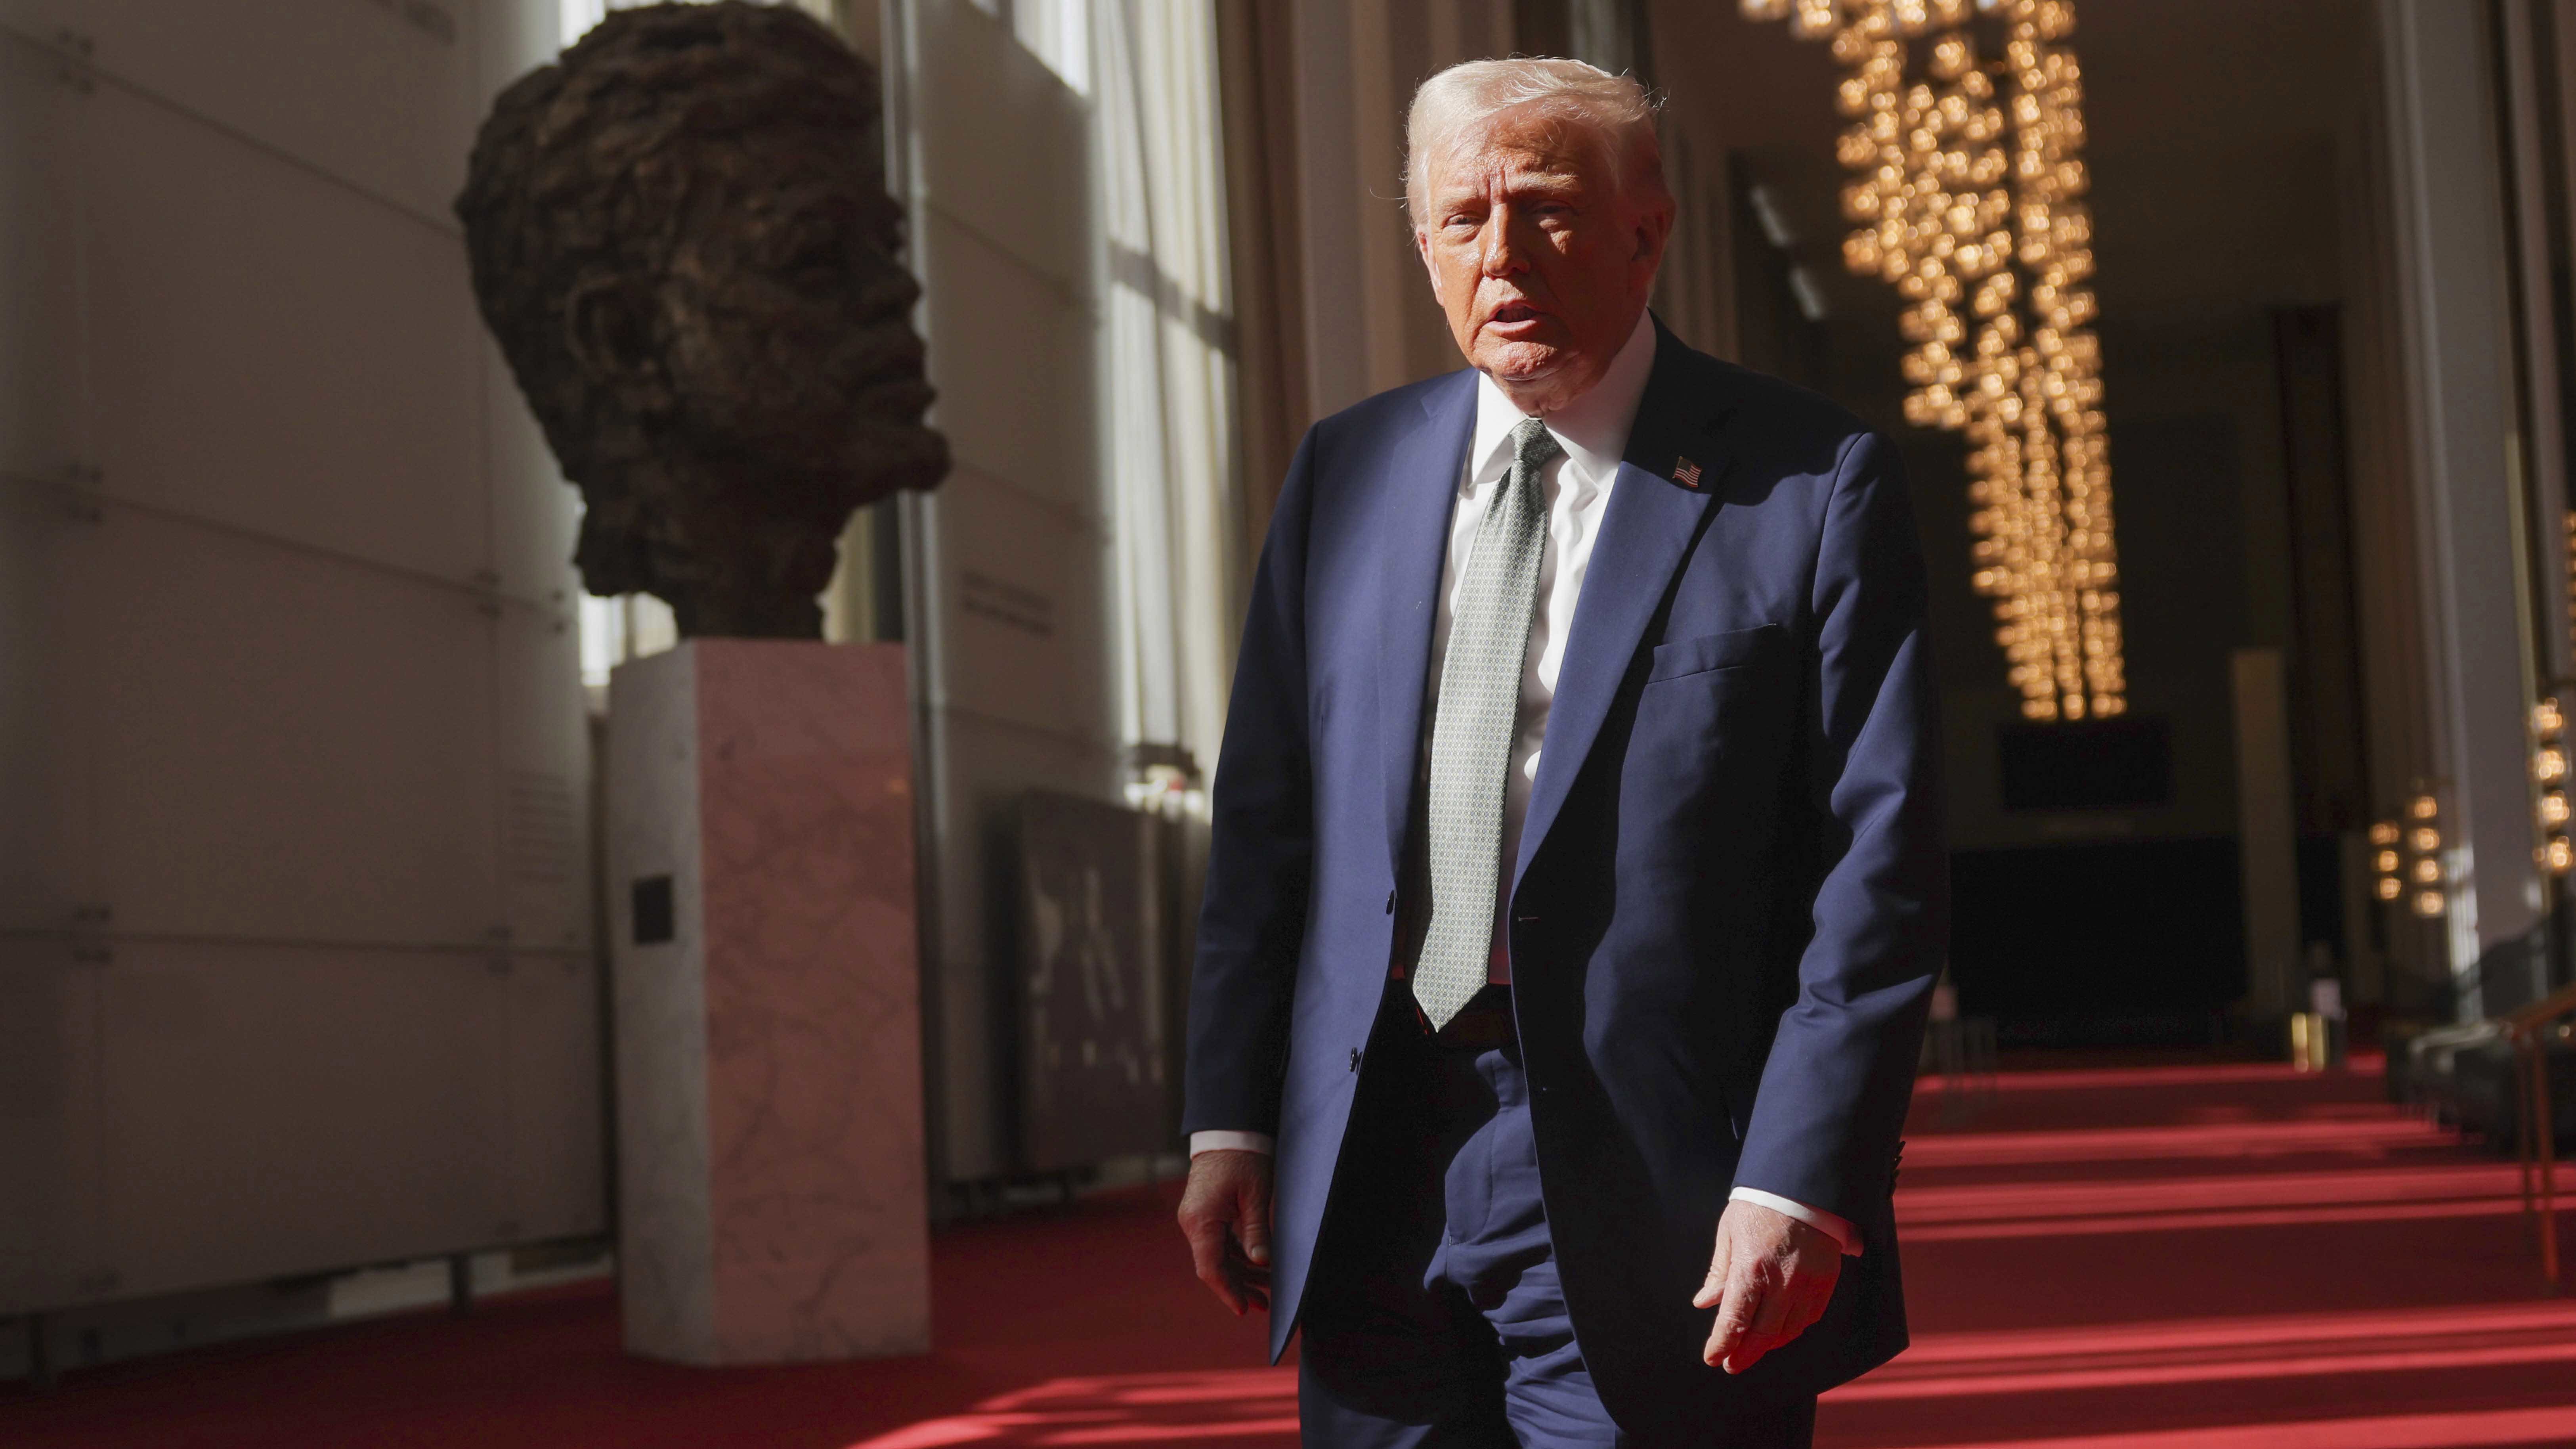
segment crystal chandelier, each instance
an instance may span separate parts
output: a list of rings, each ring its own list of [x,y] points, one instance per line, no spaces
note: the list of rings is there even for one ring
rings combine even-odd
[[[1891,283],[1908,304],[1902,316],[1907,422],[1961,432],[1968,441],[1976,588],[1990,598],[2025,718],[2071,720],[2122,714],[2126,691],[2112,506],[2093,293],[2080,69],[2070,46],[2074,7],[2065,0],[1741,0],[1746,16],[1787,20],[1800,38],[1827,38],[1846,75],[1838,87],[1839,110],[1852,121],[1837,141],[1837,158],[1858,177],[1844,188],[1843,208],[1856,227],[1843,244],[1848,266]],[[1980,60],[1974,21],[1980,13],[2000,19],[2001,62]]]

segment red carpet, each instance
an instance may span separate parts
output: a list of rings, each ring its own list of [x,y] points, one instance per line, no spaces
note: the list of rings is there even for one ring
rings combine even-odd
[[[1827,1399],[1819,1445],[1855,1449],[2427,1449],[2576,1444],[2576,1302],[2543,1296],[2511,1169],[2379,1104],[2373,1076],[2298,1077],[2278,1068],[2217,1065],[2008,1073],[1974,1115],[1946,1123],[1936,1088],[1921,1097],[1899,1198],[1917,1343],[1893,1365]],[[601,1286],[486,1303],[468,1320],[424,1315],[78,1373],[47,1394],[0,1388],[0,1444],[115,1449],[263,1449],[302,1445],[578,1449],[716,1445],[806,1449],[1208,1444],[1263,1449],[1294,1444],[1293,1379],[1258,1365],[1259,1325],[1223,1316],[1189,1278],[1165,1189],[942,1234],[935,1242],[938,1352],[924,1359],[786,1369],[698,1371],[631,1361],[617,1352],[614,1304]]]

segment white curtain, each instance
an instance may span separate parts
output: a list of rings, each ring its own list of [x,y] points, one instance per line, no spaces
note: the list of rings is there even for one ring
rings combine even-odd
[[[1118,632],[1118,695],[1128,743],[1185,747],[1203,770],[1212,767],[1230,682],[1239,530],[1235,456],[1233,303],[1230,289],[1215,17],[1211,0],[1093,0],[1093,36],[1097,201],[1101,208],[1104,458]]]

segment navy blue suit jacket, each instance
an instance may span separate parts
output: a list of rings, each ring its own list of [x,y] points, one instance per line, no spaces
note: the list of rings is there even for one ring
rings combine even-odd
[[[1889,442],[1822,398],[1688,349],[1659,326],[1655,360],[1572,623],[1511,887],[1510,962],[1550,1228],[1577,1337],[1606,1406],[1634,1434],[1706,1419],[1739,1392],[1816,1392],[1887,1360],[1906,1343],[1890,1197],[1924,1021],[1946,938],[1946,871],[1934,779],[1936,709],[1924,635],[1925,581],[1902,478]],[[1309,1275],[1369,1034],[1388,978],[1428,684],[1427,659],[1450,519],[1475,418],[1476,374],[1463,371],[1376,396],[1311,428],[1286,478],[1255,580],[1213,795],[1214,831],[1189,1014],[1186,1128],[1266,1131],[1277,1138],[1272,1351],[1284,1350]],[[1711,1314],[1692,1308],[1728,1192],[1741,1183],[1842,1215],[1864,1234],[1822,1322],[1742,1377],[1700,1363]]]

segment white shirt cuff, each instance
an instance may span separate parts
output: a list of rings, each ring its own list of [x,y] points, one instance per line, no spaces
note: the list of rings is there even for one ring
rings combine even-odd
[[[1271,1135],[1254,1132],[1229,1130],[1199,1130],[1189,1135],[1189,1152],[1192,1157],[1211,1151],[1226,1150],[1250,1151],[1266,1155],[1275,1155],[1275,1141]]]
[[[1846,1256],[1861,1256],[1863,1249],[1862,1239],[1853,1224],[1839,1216],[1760,1189],[1739,1186],[1732,1189],[1729,1200],[1750,1202],[1801,1221],[1833,1238]]]

